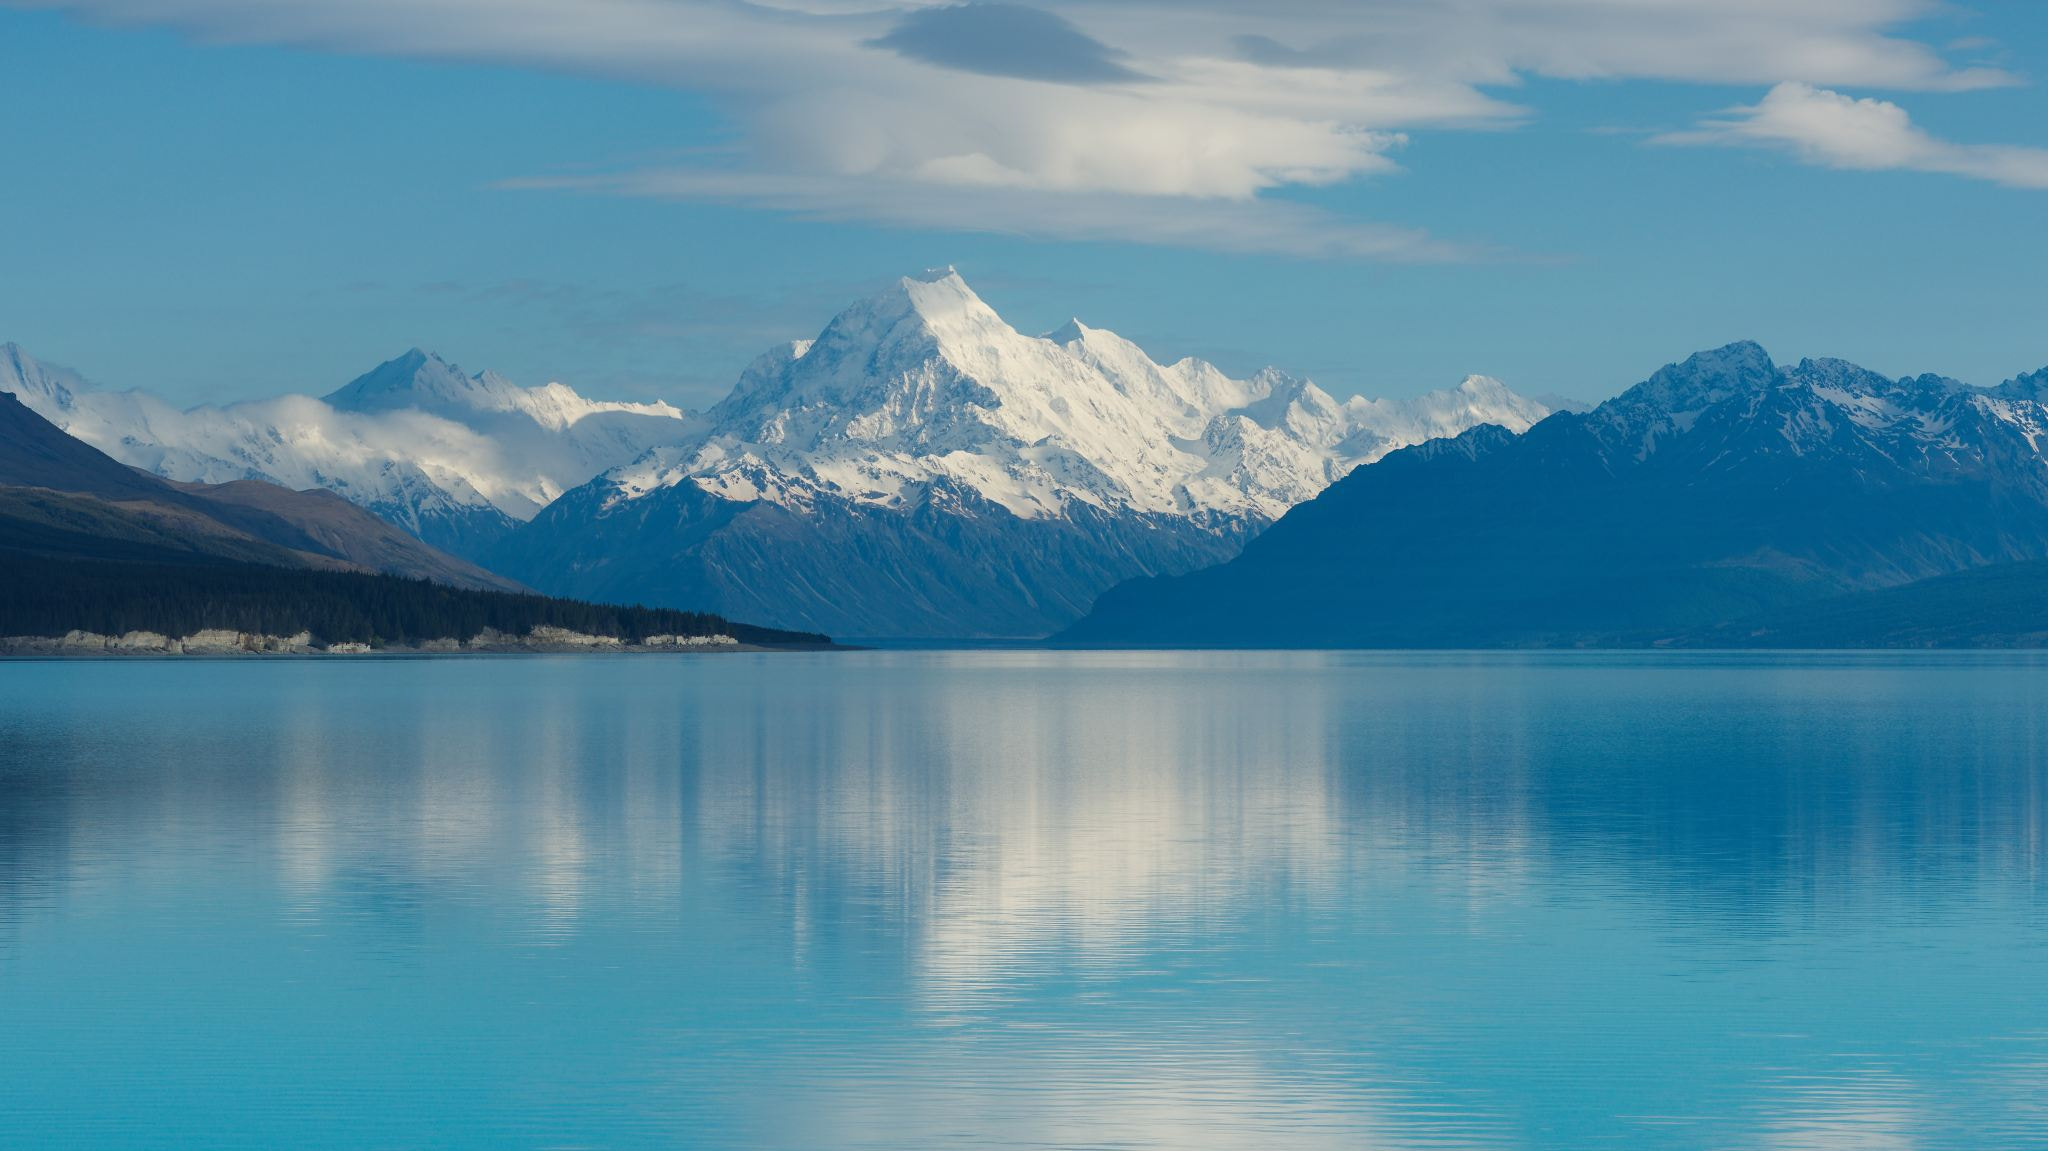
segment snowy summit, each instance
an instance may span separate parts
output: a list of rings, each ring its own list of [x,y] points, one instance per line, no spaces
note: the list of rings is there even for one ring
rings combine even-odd
[[[1313,384],[1270,369],[1240,381],[1195,358],[1164,366],[1115,333],[1073,321],[1047,336],[1026,336],[1009,325],[950,268],[908,278],[838,314],[815,340],[786,344],[757,359],[692,440],[660,447],[607,477],[623,500],[686,482],[727,499],[801,503],[821,493],[885,507],[910,505],[937,480],[965,487],[1022,518],[1060,517],[1073,503],[1166,515],[1275,518],[1352,469],[1402,446],[1488,422],[1523,431],[1550,410],[1480,376],[1456,388],[1405,401],[1336,400]]]

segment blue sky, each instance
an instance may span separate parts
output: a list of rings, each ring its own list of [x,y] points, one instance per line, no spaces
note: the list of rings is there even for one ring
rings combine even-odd
[[[1272,363],[1344,392],[1405,396],[1482,371],[1523,390],[1601,398],[1694,349],[1755,337],[1782,359],[1839,354],[1893,374],[1934,370],[1986,384],[2048,363],[2048,24],[2048,10],[2018,2],[1937,6],[1917,0],[1466,0],[1278,0],[1257,7],[1210,0],[1081,0],[1042,7],[782,0],[60,0],[14,7],[1,0],[0,218],[10,271],[0,279],[0,336],[109,385],[153,387],[187,403],[329,388],[415,343],[530,384],[558,378],[590,394],[706,404],[767,344],[813,333],[839,306],[895,274],[952,263],[1020,329],[1049,330],[1071,315],[1136,339],[1160,358],[1199,354],[1237,372]]]

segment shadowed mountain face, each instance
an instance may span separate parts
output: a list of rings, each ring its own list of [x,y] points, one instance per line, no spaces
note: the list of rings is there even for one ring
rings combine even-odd
[[[1101,589],[1137,572],[1187,570],[1227,559],[1241,545],[1247,526],[1199,523],[1168,515],[1104,511],[1082,503],[1060,517],[1024,518],[973,493],[941,481],[910,507],[880,508],[841,498],[815,497],[794,508],[769,500],[731,501],[687,484],[665,489],[658,498],[611,502],[597,485],[567,494],[506,543],[493,565],[543,582],[548,593],[603,601],[716,604],[719,613],[859,636],[954,638],[971,635],[1033,637],[1084,612]]]
[[[2048,557],[2048,467],[2036,445],[2048,423],[2048,380],[2027,376],[1995,389],[1975,389],[1933,376],[1891,380],[1839,361],[1806,361],[1782,371],[1754,344],[1738,344],[1676,364],[1592,412],[1555,414],[1518,438],[1491,427],[1397,452],[1294,510],[1227,564],[1177,578],[1132,581],[1111,591],[1063,639],[1088,644],[1271,646],[1432,646],[1646,642],[1701,635],[1737,620],[1768,617],[1794,605],[1995,564]]]
[[[173,483],[123,465],[52,425],[8,393],[0,393],[0,549],[56,558],[185,563],[215,561],[260,563],[283,567],[375,572],[430,580],[456,587],[517,590],[520,586],[439,551],[328,491],[298,492],[251,480],[219,485]]]

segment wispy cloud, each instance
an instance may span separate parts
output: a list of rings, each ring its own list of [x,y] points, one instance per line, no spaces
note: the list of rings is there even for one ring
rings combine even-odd
[[[1951,66],[1937,49],[1900,31],[1941,11],[1935,0],[1331,0],[1081,0],[956,4],[913,0],[0,0],[109,22],[172,25],[199,37],[583,72],[712,94],[738,127],[739,153],[724,167],[656,170],[591,180],[527,182],[638,194],[719,198],[820,218],[1370,260],[1465,259],[1486,253],[1406,229],[1339,217],[1287,201],[1285,190],[1370,179],[1397,169],[1391,154],[1412,132],[1516,125],[1532,113],[1490,91],[1533,76],[1753,84],[1788,81],[1943,92],[2012,82],[1997,69]]]
[[[1906,110],[1891,101],[1853,97],[1799,82],[1777,84],[1757,105],[1732,109],[1723,117],[1705,121],[1695,130],[1658,136],[1658,143],[1754,146],[1784,149],[1813,164],[1848,170],[1907,170],[1961,176],[2018,188],[2048,189],[2048,148],[1953,142],[1939,138],[1915,126]]]
[[[503,186],[528,189],[580,190],[639,197],[712,200],[756,205],[811,220],[866,222],[885,226],[1028,235],[1062,240],[1137,243],[1239,253],[1272,253],[1307,259],[1342,259],[1405,263],[1456,263],[1508,258],[1510,254],[1487,246],[1443,240],[1423,230],[1358,220],[1297,202],[1268,198],[1202,198],[1177,200],[1164,207],[1158,197],[1102,192],[1047,195],[1032,189],[990,187],[964,198],[951,188],[916,182],[679,168],[628,171],[612,175],[514,180]]]

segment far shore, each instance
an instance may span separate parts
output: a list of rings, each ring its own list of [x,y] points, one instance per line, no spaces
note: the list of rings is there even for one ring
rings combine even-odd
[[[307,632],[282,636],[210,628],[181,638],[143,630],[111,635],[75,630],[60,636],[0,636],[0,659],[84,659],[295,658],[354,659],[388,657],[418,658],[574,654],[664,655],[854,650],[837,644],[769,645],[743,642],[729,635],[692,636],[660,635],[629,642],[618,637],[592,635],[550,627],[537,627],[523,636],[488,630],[466,640],[447,637],[414,643],[386,644],[354,641],[320,642]]]
[[[386,659],[488,659],[556,655],[685,656],[763,653],[848,652],[868,649],[839,644],[774,646],[741,644],[712,648],[679,649],[626,645],[604,648],[574,647],[546,648],[542,647],[442,650],[400,645],[373,648],[365,652],[336,652],[319,649],[280,652],[220,650],[193,652],[114,652],[70,651],[14,647],[10,638],[0,641],[0,662],[59,662],[66,661],[127,662],[272,660],[371,661]]]

